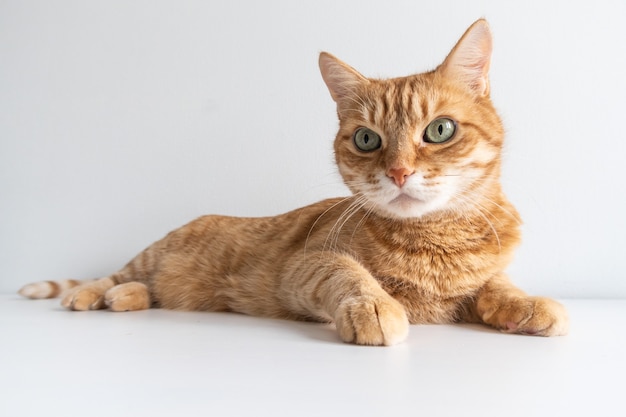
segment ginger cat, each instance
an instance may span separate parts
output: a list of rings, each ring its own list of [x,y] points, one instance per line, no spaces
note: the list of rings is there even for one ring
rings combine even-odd
[[[503,128],[491,102],[488,73],[493,42],[487,21],[479,20],[470,27],[437,70],[388,80],[368,79],[327,52],[319,56],[321,74],[337,107],[340,126],[333,146],[340,173],[353,195],[346,198],[330,199],[271,218],[202,217],[174,231],[144,250],[120,271],[94,281],[50,281],[26,285],[19,292],[29,298],[49,298],[67,289],[61,304],[71,310],[111,309],[116,312],[158,307],[183,310],[232,311],[253,315],[334,323],[342,341],[368,345],[393,345],[406,339],[410,324],[467,322],[483,323],[506,332],[547,336],[566,334],[569,322],[564,307],[551,299],[529,296],[511,284],[504,272],[520,239],[518,214],[503,194],[499,181]]]

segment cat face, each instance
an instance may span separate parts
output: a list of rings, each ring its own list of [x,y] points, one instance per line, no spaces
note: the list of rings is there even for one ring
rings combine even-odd
[[[481,20],[471,26],[440,67],[434,71],[407,77],[384,80],[368,79],[333,56],[323,53],[320,57],[320,67],[325,81],[337,105],[340,127],[335,142],[335,154],[339,170],[345,182],[363,206],[391,218],[419,218],[428,214],[444,210],[466,210],[470,206],[479,206],[482,199],[487,198],[493,184],[497,184],[503,129],[489,98],[488,68],[491,49],[491,36],[486,22]]]

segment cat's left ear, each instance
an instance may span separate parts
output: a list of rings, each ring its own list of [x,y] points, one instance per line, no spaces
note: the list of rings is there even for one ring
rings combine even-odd
[[[361,84],[369,82],[366,78],[357,71],[334,56],[326,52],[322,52],[319,57],[319,65],[322,77],[327,86],[334,101],[338,104],[346,97],[354,96]]]
[[[488,75],[492,50],[492,38],[490,29],[486,20],[480,19],[471,25],[452,50],[443,63],[438,69],[445,77],[459,81],[468,87],[475,94],[479,96],[488,96],[490,91]]]

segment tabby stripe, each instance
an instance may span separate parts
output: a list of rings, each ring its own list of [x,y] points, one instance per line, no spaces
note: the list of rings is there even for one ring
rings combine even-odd
[[[492,139],[491,135],[485,130],[478,125],[471,123],[465,123],[465,125],[474,129],[477,130],[481,137],[489,142],[490,146],[491,145]]]
[[[406,101],[406,109],[408,109],[411,120],[411,125],[413,125],[415,121],[414,119],[413,102],[413,96],[412,91],[410,91],[410,90],[406,92],[407,96]],[[412,89],[412,85],[411,88]]]
[[[45,282],[49,287],[49,291],[48,298],[52,298],[56,297],[60,294],[61,290],[61,287],[57,282],[53,281],[45,281]]]
[[[134,279],[137,275],[137,266],[136,268],[137,259],[133,259],[124,269],[126,271],[127,271],[130,276],[131,279]]]
[[[113,274],[108,277],[113,284],[113,286],[119,285],[121,282],[120,277],[119,279],[120,274],[118,273],[114,273],[116,274]]]
[[[411,91],[412,85],[408,82],[406,82],[403,87],[401,98],[402,100],[403,114],[412,122],[413,117],[412,106]]]
[[[406,112],[403,101],[403,94],[401,90],[400,92],[396,92],[394,101],[395,123],[399,126],[404,125],[404,121]]]
[[[486,172],[488,172],[492,171],[497,164],[499,162],[495,159],[492,160],[486,163],[482,164],[481,168]]]
[[[428,116],[429,112],[429,108],[428,101],[427,97],[422,97],[421,100],[421,112],[422,110],[421,118],[425,118]]]
[[[382,96],[380,101],[382,106],[382,113],[378,115],[380,119],[376,120],[377,124],[381,125],[385,124],[383,122],[387,115],[389,111],[389,103],[386,98],[388,98],[386,96]]]
[[[323,289],[324,284],[325,284],[328,279],[328,277],[323,277],[325,278],[320,278],[316,284],[315,284],[312,295],[316,307],[323,308],[323,299],[321,294]]]
[[[150,268],[151,260],[152,260],[150,255],[152,251],[152,249],[151,248],[144,251],[141,256],[141,264],[142,272],[141,270],[142,275],[147,275],[147,270],[148,272]]]
[[[465,140],[456,143],[454,147],[454,152],[453,157],[457,160],[461,159],[466,158],[474,151],[475,147],[474,142],[469,140]]]
[[[377,125],[378,111],[380,108],[381,107],[377,106],[372,110],[373,109],[367,109],[368,113],[368,115],[369,116],[365,117],[372,125]]]

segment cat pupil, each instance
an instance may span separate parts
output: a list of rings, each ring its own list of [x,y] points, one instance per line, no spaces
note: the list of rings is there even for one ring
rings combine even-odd
[[[366,145],[369,141],[369,135],[367,134],[365,134],[364,138],[364,142]]]
[[[438,127],[438,131],[440,135],[441,135],[443,131],[443,127],[441,123]]]

